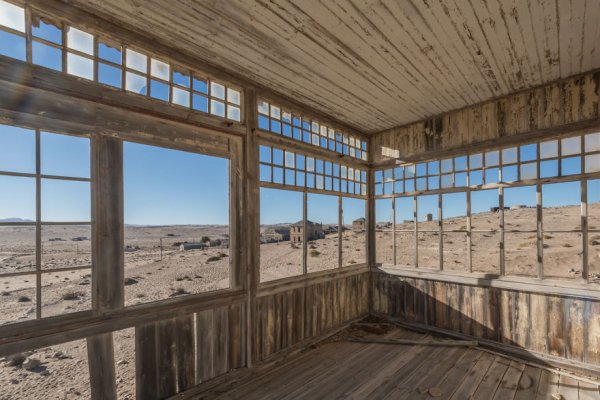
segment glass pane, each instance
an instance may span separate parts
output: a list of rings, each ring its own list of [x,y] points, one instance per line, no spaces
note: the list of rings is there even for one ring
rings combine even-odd
[[[227,105],[227,118],[234,121],[240,121],[241,119],[241,113],[240,108],[229,105]],[[284,130],[284,134],[286,133],[285,128]],[[284,125],[284,128],[287,126],[288,125]]]
[[[260,188],[260,216],[261,234],[260,257],[260,281],[264,282],[292,276],[302,275],[303,271],[302,261],[303,245],[302,223],[303,219],[303,193],[276,189]]]
[[[0,175],[0,221],[7,222],[31,222],[36,220],[36,182],[34,178],[17,177]]]
[[[165,81],[169,81],[170,75],[170,68],[169,64],[153,58],[151,58],[151,75],[157,78],[161,79]]]
[[[537,263],[537,237],[535,232],[529,233],[513,233],[505,233],[505,272],[507,275],[528,276],[532,277],[537,275],[538,268]]]
[[[499,164],[499,151],[491,151],[485,153],[485,163],[486,167],[498,166]]]
[[[102,63],[98,63],[98,82],[107,85],[117,88],[122,88],[122,71],[118,68]]]
[[[86,178],[90,178],[90,140],[89,138],[42,132],[40,138],[41,142],[40,146],[41,154],[41,174],[46,175]]]
[[[143,73],[147,73],[147,67],[148,69],[147,60],[147,56],[145,55],[130,49],[126,49],[126,66],[132,69]]]
[[[342,200],[343,216],[342,261],[343,266],[366,263],[366,224],[365,213],[366,201],[361,199],[349,198],[344,197]]]
[[[398,231],[395,233],[396,237],[396,265],[407,267],[415,267],[415,250],[416,244],[415,235],[414,231]]]
[[[583,246],[581,233],[545,233],[543,241],[543,268],[544,278],[555,278],[582,279],[582,248]]]
[[[585,173],[589,173],[598,172],[600,171],[600,154],[594,154],[590,155],[586,155],[585,158]]]
[[[50,46],[33,40],[32,45],[32,62],[37,65],[52,69],[61,72],[62,70],[62,51],[56,47]]]
[[[486,273],[499,274],[500,270],[500,236],[499,232],[471,232],[471,244],[472,270],[475,272],[482,272]]]
[[[62,44],[62,29],[59,24],[55,23],[49,19],[33,15],[32,18],[32,35],[54,43],[60,45]]]
[[[92,55],[94,54],[94,40],[93,35],[90,34],[72,27],[67,27],[67,46],[68,48],[76,50]]]
[[[42,179],[41,186],[41,221],[64,222],[87,222],[91,220],[91,194],[89,182],[69,181],[50,179]]]
[[[26,38],[7,32],[0,30],[0,55],[2,55],[26,62]]]
[[[70,53],[67,53],[67,73],[86,79],[90,80],[94,80],[94,64],[93,60]]]
[[[482,154],[474,154],[469,156],[469,169],[475,169],[482,168],[483,166],[483,159]]]
[[[600,133],[590,133],[592,134],[587,134],[585,137],[585,151],[588,152],[593,152],[600,151]]]
[[[561,146],[562,156],[579,154],[581,151],[581,137],[577,136],[578,137],[574,137],[561,140]]]
[[[7,27],[21,32],[25,32],[25,11],[22,7],[0,0],[0,24]]]
[[[225,103],[215,100],[211,99],[210,103],[211,107],[211,114],[222,117],[225,117]]]
[[[227,159],[158,147],[124,142],[124,149],[125,287],[125,305],[156,301],[188,294],[229,288],[229,163]],[[190,171],[211,171],[198,179],[190,178]]]
[[[42,308],[42,318],[87,310],[91,309],[91,269],[83,269],[72,271],[50,272],[42,274],[42,294],[41,298]]]
[[[429,195],[425,196],[417,196],[417,212],[418,230],[437,231],[438,229],[439,214],[438,201],[438,195]]]
[[[472,229],[490,231],[499,229],[500,218],[499,205],[499,195],[497,189],[471,191],[471,217]]]
[[[197,78],[193,78],[193,88],[194,90],[204,94],[208,94],[208,84],[206,80]],[[259,109],[260,111],[260,106],[261,102],[259,102]]]
[[[190,105],[190,92],[176,87],[173,87],[173,100],[172,100],[174,104],[180,105],[184,107],[189,107]]]
[[[36,275],[25,275],[14,277],[0,277],[0,326],[11,323],[20,322],[36,318]]]
[[[449,173],[453,171],[453,160],[451,159],[445,159],[447,160],[442,160],[441,165],[441,172],[444,173]]]
[[[467,233],[457,232],[443,232],[443,266],[444,270],[459,271],[468,271],[468,258],[467,237]]]
[[[223,100],[225,100],[225,86],[215,82],[211,82],[210,84],[211,88],[211,97],[214,97]]]
[[[442,212],[443,220],[442,222],[444,231],[459,230],[467,230],[467,194],[464,192],[459,192],[457,193],[447,193],[442,195]]]
[[[147,81],[145,77],[140,75],[128,72],[126,74],[126,87],[125,85],[126,90],[139,94],[143,95],[147,95]]]
[[[542,185],[542,202],[543,208],[542,215],[543,231],[566,230],[577,230],[581,229],[581,182],[567,182]]]
[[[29,271],[35,271],[36,267],[36,228],[33,226],[2,226],[0,229],[0,274],[13,273],[19,273]],[[2,278],[0,278],[0,283],[2,282]],[[1,287],[0,291],[5,289]]]
[[[393,228],[392,219],[392,199],[378,199],[375,201],[376,227],[376,263],[391,264],[393,261],[393,238],[391,232]]]
[[[308,241],[307,268],[309,273],[338,267],[338,251],[339,247],[338,228],[338,197],[325,195],[311,194],[309,192],[307,199],[307,219],[307,243]]]
[[[536,196],[536,190],[535,186],[526,186],[522,187],[508,188],[504,190],[504,203],[505,209],[504,214],[505,230],[532,231],[536,231],[537,227]]]
[[[517,149],[518,148],[514,147],[513,148],[509,148],[505,149],[502,150],[502,161],[503,165],[517,163],[518,159]]]
[[[418,267],[420,268],[439,269],[439,233],[427,232],[418,232]]]
[[[520,165],[520,178],[521,180],[525,180],[536,179],[537,177],[537,165],[534,161],[533,163],[529,163],[523,164]]]
[[[57,269],[79,267],[92,265],[91,242],[91,226],[60,226],[42,226],[42,269]]]
[[[35,131],[8,125],[0,125],[0,171],[30,173],[35,173],[36,169],[36,144]]]
[[[227,101],[230,103],[237,104],[235,105],[240,105],[240,92],[236,90],[229,88],[227,88]],[[289,122],[290,121],[290,117],[289,116],[285,119]],[[289,115],[289,113],[284,114]]]
[[[549,141],[540,143],[540,157],[541,159],[552,158],[558,157],[558,141],[556,140],[551,140],[553,141]]]

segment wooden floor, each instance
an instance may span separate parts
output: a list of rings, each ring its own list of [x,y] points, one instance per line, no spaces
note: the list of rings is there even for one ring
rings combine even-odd
[[[282,364],[242,372],[236,371],[217,384],[206,383],[206,390],[197,393],[191,398],[202,399],[376,399],[431,399],[428,389],[437,388],[442,392],[440,399],[486,399],[559,399],[558,392],[567,400],[600,399],[599,387],[562,375],[558,375],[543,369],[533,367],[479,350],[461,347],[440,347],[408,346],[350,342],[343,339],[326,343],[292,357]],[[425,340],[429,336],[395,328],[379,336],[368,332],[367,337]],[[354,332],[349,335],[356,335],[362,332]]]

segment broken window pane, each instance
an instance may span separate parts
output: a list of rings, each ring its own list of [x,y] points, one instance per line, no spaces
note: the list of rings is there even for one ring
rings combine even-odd
[[[266,188],[260,188],[260,223],[261,227],[260,264],[260,281],[265,282],[292,276],[303,275],[303,194],[298,192]],[[280,206],[286,204],[285,209]]]

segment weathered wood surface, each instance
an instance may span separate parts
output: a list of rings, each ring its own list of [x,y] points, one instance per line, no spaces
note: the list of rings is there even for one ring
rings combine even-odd
[[[159,399],[171,396],[189,389],[200,383],[244,366],[245,357],[241,347],[244,329],[242,316],[246,306],[242,303],[237,305],[223,306],[189,315],[165,320],[136,327],[136,387],[138,399]]]
[[[558,1],[463,2],[459,1],[401,2],[390,1],[334,2],[320,0],[297,2],[203,2],[201,8],[194,2],[179,2],[175,8],[170,1],[125,2],[118,0],[79,0],[70,2],[107,19],[107,29],[122,36],[124,26],[144,35],[150,43],[220,65],[223,70],[233,71],[279,93],[286,93],[300,101],[368,132],[376,132],[565,77],[600,67],[600,57],[594,49],[600,34],[595,27],[595,19],[600,11],[597,2]],[[35,4],[51,3],[37,0]]]
[[[256,370],[240,370],[217,379],[219,385],[208,385],[197,387],[172,399],[313,399],[317,398],[346,399],[433,399],[428,390],[438,388],[442,399],[462,400],[467,398],[493,400],[522,399],[533,400],[552,399],[552,394],[562,394],[564,399],[599,399],[598,385],[565,376],[560,376],[549,371],[476,349],[460,348],[436,348],[420,346],[392,346],[374,343],[353,343],[345,341],[332,341],[316,348],[295,355],[280,363],[274,363]],[[430,336],[400,329],[394,329],[383,335],[369,334],[368,338],[376,340],[396,340],[427,341]]]
[[[492,287],[466,285],[448,282],[409,278],[378,273],[374,273],[372,278],[373,312],[399,318],[406,321],[421,323],[432,327],[492,341],[539,353],[562,358],[571,362],[582,365],[589,364],[595,368],[599,367],[600,351],[598,344],[600,333],[599,315],[600,301],[569,296],[545,295]],[[452,315],[452,323],[447,316]]]
[[[307,284],[287,290],[268,291],[266,295],[261,295],[257,298],[256,313],[254,324],[254,359],[258,361],[283,351],[293,348],[312,338],[318,337],[360,317],[368,314],[369,272],[345,276],[335,277],[325,280]]]
[[[478,146],[484,148],[491,145],[497,146],[501,143],[512,143],[523,140],[555,135],[561,132],[600,126],[600,92],[598,88],[600,81],[600,72],[593,72],[553,83],[540,87],[444,114],[434,118],[391,129],[377,134],[371,139],[371,149],[375,164],[394,159],[406,160],[433,157],[449,153],[464,152],[465,146]]]

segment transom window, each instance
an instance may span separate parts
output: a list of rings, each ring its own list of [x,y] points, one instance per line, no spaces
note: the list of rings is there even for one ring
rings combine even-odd
[[[557,278],[600,284],[600,226],[597,215],[600,211],[600,133],[588,133],[440,159],[399,165],[375,171],[377,262],[425,268],[544,278]]]
[[[261,130],[277,134],[302,142],[306,143],[361,160],[367,160],[367,144],[366,140],[348,134],[321,123],[315,120],[310,119],[281,107],[263,100],[259,100],[258,105],[258,126]]]
[[[165,102],[180,107],[205,113],[237,122],[241,122],[241,90],[230,85],[212,79],[198,72],[172,63],[158,56],[152,56],[142,49],[132,47],[108,36],[100,36],[89,33],[83,29],[69,25],[58,19],[44,15],[39,15],[33,9],[26,13],[24,7],[0,0],[0,55],[6,56],[122,90]]]

